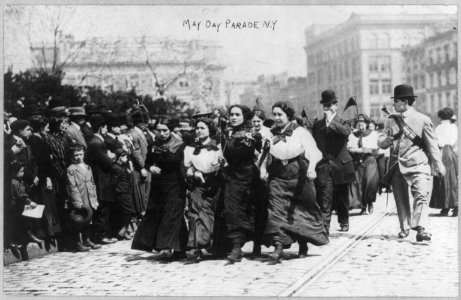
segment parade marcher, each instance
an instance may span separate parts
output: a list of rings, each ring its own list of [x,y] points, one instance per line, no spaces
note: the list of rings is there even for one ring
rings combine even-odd
[[[31,195],[36,203],[45,205],[42,220],[43,225],[38,231],[44,231],[37,235],[51,241],[57,233],[61,232],[61,222],[56,200],[56,192],[55,187],[52,183],[57,181],[53,176],[52,169],[53,171],[51,156],[51,152],[45,140],[49,133],[49,120],[41,115],[33,115],[29,120],[33,133],[29,139],[31,149],[37,169],[37,175],[39,179],[38,186],[35,195]]]
[[[433,189],[429,207],[434,208],[441,209],[440,214],[444,216],[448,215],[449,210],[453,209],[452,216],[458,216],[458,157],[454,150],[457,146],[458,140],[458,127],[450,121],[454,114],[454,109],[447,107],[438,112],[438,115],[442,122],[435,128],[435,135],[437,139],[438,145],[442,153],[442,161],[446,169],[446,173],[444,177],[434,177]]]
[[[351,128],[347,125],[345,125],[346,121],[339,117],[337,113],[338,106],[336,97],[334,91],[330,90],[322,91],[322,99],[320,102],[323,106],[324,118],[314,123],[312,131],[318,148],[322,152],[323,156],[322,160],[318,163],[316,171],[318,176],[315,181],[317,196],[317,200],[322,211],[326,230],[329,233],[331,219],[332,205],[334,202],[337,209],[338,221],[340,225],[340,231],[349,231],[349,215],[348,186],[355,178],[355,173],[352,158],[346,147]]]
[[[365,213],[368,206],[368,211],[371,215],[373,212],[373,204],[376,200],[379,181],[379,176],[376,158],[378,155],[378,147],[377,142],[378,138],[378,134],[376,131],[366,128],[369,121],[368,115],[360,114],[357,116],[356,123],[357,128],[349,137],[347,147],[354,161],[355,173],[356,179],[349,185],[349,199],[350,209],[355,208],[361,208],[361,214]]]
[[[254,190],[255,184],[259,179],[259,171],[254,163],[255,149],[261,148],[261,135],[252,136],[251,131],[251,110],[246,106],[237,104],[230,106],[229,111],[230,128],[227,134],[222,134],[221,144],[223,148],[223,154],[228,164],[224,191],[223,208],[223,214],[225,221],[226,229],[225,238],[232,246],[232,251],[227,257],[230,262],[240,262],[243,255],[241,249],[246,242],[251,240],[255,237],[254,208],[254,202],[259,200],[254,198]]]
[[[69,107],[69,115],[70,123],[66,130],[66,134],[71,138],[74,144],[78,144],[83,146],[86,151],[87,145],[84,136],[81,130],[82,126],[84,126],[86,119],[85,109],[82,107]]]
[[[186,187],[183,171],[184,155],[184,147],[182,141],[171,134],[175,126],[170,119],[162,119],[156,124],[156,129],[159,133],[159,137],[152,150],[148,155],[146,162],[146,166],[152,174],[152,186],[148,204],[146,210],[145,214],[140,223],[132,242],[132,249],[148,251],[156,250],[160,252],[157,259],[167,259],[172,257],[175,252],[180,252],[184,250],[187,238],[187,231],[184,218]]]
[[[261,240],[265,229],[267,217],[267,207],[268,203],[266,182],[259,177],[255,184],[255,208],[254,206],[255,214],[255,236],[252,256],[256,256],[261,254]],[[251,119],[253,127],[252,128],[252,133],[260,134],[262,138],[267,140],[272,136],[269,128],[262,124],[266,120],[264,111],[255,108],[253,110]],[[255,149],[255,163],[259,170],[264,159],[263,152],[263,147],[260,149]]]
[[[299,242],[299,257],[306,257],[308,250],[307,242],[320,246],[329,243],[328,235],[323,222],[322,213],[316,201],[315,186],[313,181],[316,177],[315,169],[318,161],[322,159],[322,154],[316,146],[314,139],[306,129],[293,122],[295,110],[289,102],[276,102],[272,108],[276,126],[271,130],[273,137],[270,138],[270,152],[261,169],[261,177],[268,181],[268,217],[265,232],[265,238],[276,248],[270,257],[279,262],[283,257],[283,248],[289,248],[293,242]]]
[[[216,132],[216,128],[212,120],[203,118],[197,121],[196,130],[196,142],[190,146],[186,146],[184,152],[184,165],[186,169],[186,179],[189,187],[187,216],[188,214],[189,236],[187,246],[190,249],[186,252],[186,256],[190,259],[200,260],[202,256],[201,248],[209,249],[212,244],[214,225],[214,217],[223,183],[222,175],[220,168],[224,160],[222,152],[216,141],[209,136],[214,136]]]
[[[87,210],[91,211],[91,216],[93,216],[99,206],[96,188],[91,167],[84,163],[84,149],[82,145],[77,144],[71,147],[72,158],[73,162],[67,169],[67,187],[69,196],[67,205],[69,209],[69,215],[72,210]],[[70,225],[71,229],[71,233],[73,240],[73,250],[79,252],[87,251],[91,249],[98,249],[102,246],[91,241],[92,233],[91,223],[84,226],[76,226]],[[69,217],[69,224],[71,221],[71,217]]]
[[[397,177],[401,174],[407,185],[406,189],[402,184],[392,186],[402,231],[398,235],[403,238],[407,236],[410,228],[417,231],[416,241],[431,241],[431,234],[426,231],[428,224],[428,212],[433,180],[431,170],[442,177],[445,173],[445,168],[443,164],[430,118],[415,110],[412,106],[416,98],[413,93],[413,87],[402,83],[394,88],[394,104],[395,114],[390,115],[383,134],[378,137],[378,146],[384,149],[393,146],[398,159],[396,163],[389,168],[388,177]],[[409,185],[413,199],[413,204],[411,206],[408,192]],[[396,175],[391,174],[397,170]]]
[[[110,244],[116,242],[117,240],[111,237],[112,230],[111,227],[111,212],[114,200],[113,197],[111,179],[111,171],[113,160],[108,154],[108,150],[103,137],[107,131],[107,125],[104,117],[100,114],[95,114],[90,117],[91,128],[95,134],[88,140],[87,161],[93,172],[97,193],[97,198],[99,202],[99,206],[94,215],[94,232],[93,232],[95,241],[102,244]]]

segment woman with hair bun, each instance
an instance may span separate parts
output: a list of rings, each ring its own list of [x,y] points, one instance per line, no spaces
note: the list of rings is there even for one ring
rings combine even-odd
[[[429,206],[432,208],[436,208],[441,209],[440,214],[444,216],[448,215],[450,209],[453,209],[452,216],[458,216],[458,158],[455,149],[457,149],[458,137],[458,129],[456,125],[450,122],[454,115],[454,109],[447,107],[438,112],[438,116],[441,120],[441,122],[435,129],[435,134],[437,138],[439,148],[441,149],[442,155],[442,161],[446,169],[446,174],[442,177],[434,176],[433,189]]]
[[[230,262],[240,262],[243,255],[241,248],[248,241],[252,240],[255,234],[254,211],[255,204],[254,189],[259,172],[254,162],[255,150],[261,148],[261,135],[253,135],[251,131],[251,110],[246,106],[237,104],[231,106],[229,109],[230,130],[222,136],[221,141],[224,156],[228,164],[223,203],[223,215],[226,229],[225,236],[226,241],[232,245],[232,251],[227,257]]]
[[[216,135],[216,128],[212,119],[205,118],[197,120],[195,129],[196,137],[195,142],[184,149],[184,165],[186,169],[186,180],[189,186],[188,203],[189,236],[187,246],[189,249],[186,253],[187,258],[198,261],[202,258],[201,248],[209,249],[212,243],[214,224],[214,215],[218,202],[223,181],[222,175],[220,171],[220,167],[224,161],[223,155],[220,147],[215,140],[210,137]]]
[[[315,167],[322,155],[310,133],[305,129],[292,121],[295,114],[293,106],[288,102],[277,102],[272,107],[273,114],[275,121],[275,126],[271,131],[270,147],[269,154],[261,169],[261,177],[268,182],[268,218],[266,223],[264,240],[267,246],[271,244],[276,248],[270,256],[272,260],[279,261],[283,258],[283,248],[289,248],[293,242],[299,242],[299,257],[306,257],[308,251],[307,242],[320,246],[329,243],[328,235],[324,226],[322,214],[316,200],[315,186],[313,181],[316,177]]]
[[[171,119],[165,118],[156,123],[155,128],[158,132],[158,138],[155,142],[151,152],[147,154],[146,167],[152,174],[151,189],[149,199],[144,217],[140,223],[132,242],[132,249],[148,251],[156,250],[160,252],[156,259],[168,259],[172,257],[175,252],[180,252],[184,250],[187,237],[187,233],[184,216],[186,189],[182,168],[184,157],[184,147],[183,142],[171,133],[176,125]]]

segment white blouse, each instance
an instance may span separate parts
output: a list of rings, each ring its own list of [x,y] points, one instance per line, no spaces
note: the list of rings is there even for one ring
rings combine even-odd
[[[186,167],[194,166],[195,169],[205,174],[208,173],[215,172],[219,169],[220,165],[218,161],[218,157],[223,156],[222,151],[219,144],[218,146],[218,150],[208,150],[203,148],[198,155],[193,155],[194,150],[195,148],[191,146],[186,146],[184,150],[184,163]]]
[[[442,148],[446,145],[451,145],[449,146],[455,147],[457,143],[458,139],[458,129],[456,125],[449,122],[451,121],[447,120],[442,120],[440,124],[435,128],[435,133],[438,143],[438,147]]]
[[[361,148],[375,149],[379,148],[377,143],[378,141],[379,133],[376,131],[372,131],[368,136],[362,137],[362,146]],[[359,148],[358,143],[360,138],[351,133],[349,136],[348,141],[347,148]]]
[[[315,166],[322,158],[322,154],[318,148],[314,139],[308,130],[302,127],[298,127],[294,130],[292,135],[286,137],[286,143],[282,140],[274,145],[272,136],[271,139],[270,154],[276,158],[282,160],[288,160],[296,157],[303,153],[309,161],[311,166]]]

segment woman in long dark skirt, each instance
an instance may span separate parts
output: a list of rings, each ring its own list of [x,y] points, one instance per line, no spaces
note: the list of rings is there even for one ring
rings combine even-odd
[[[61,225],[60,218],[56,203],[56,192],[52,182],[57,180],[56,179],[52,180],[52,164],[50,154],[51,154],[45,139],[49,131],[49,120],[41,115],[36,115],[29,118],[33,133],[29,140],[31,151],[37,166],[37,171],[39,180],[39,184],[35,194],[30,196],[34,197],[34,202],[45,205],[42,221],[43,225],[40,229],[41,232],[37,234],[40,238],[45,238],[50,241],[55,235],[61,231]]]
[[[458,129],[456,125],[451,123],[450,119],[453,117],[454,113],[453,109],[446,107],[438,112],[438,115],[441,120],[441,124],[436,127],[435,132],[439,147],[442,152],[442,161],[446,169],[446,175],[440,178],[436,176],[434,178],[433,189],[431,199],[429,206],[432,208],[436,208],[441,209],[440,214],[444,216],[448,215],[450,209],[453,209],[452,216],[458,216],[458,158],[454,149],[457,148],[458,136]]]
[[[186,147],[184,151],[184,164],[187,169],[186,174],[186,180],[189,186],[188,203],[188,214],[189,234],[187,246],[190,249],[185,253],[189,259],[200,260],[202,256],[201,248],[209,250],[212,245],[213,240],[214,218],[216,208],[219,200],[220,192],[222,188],[223,180],[220,169],[221,164],[224,160],[221,149],[217,144],[215,140],[209,137],[215,135],[216,129],[212,119],[199,119],[196,124],[196,141],[191,145]]]
[[[377,143],[378,137],[378,132],[366,128],[369,121],[368,116],[361,114],[357,117],[356,124],[357,130],[349,136],[348,149],[354,161],[356,179],[350,184],[349,191],[349,196],[350,208],[361,208],[361,214],[365,213],[368,206],[368,212],[373,214],[373,204],[376,200],[379,182],[379,175],[378,166],[376,158],[378,155],[378,147]]]
[[[270,140],[270,149],[268,157],[261,169],[261,177],[268,181],[268,195],[269,207],[264,239],[267,246],[271,244],[276,248],[270,256],[272,260],[279,261],[283,258],[283,248],[289,248],[293,242],[299,242],[299,257],[306,257],[308,250],[307,242],[320,246],[329,243],[328,235],[324,226],[321,210],[317,203],[314,182],[316,175],[315,168],[322,155],[310,133],[305,129],[292,121],[294,116],[293,106],[287,102],[276,102],[272,108],[276,126],[271,131],[273,136]]]
[[[254,163],[255,150],[261,146],[261,135],[252,135],[251,130],[251,110],[247,107],[243,105],[232,105],[229,109],[230,131],[222,136],[223,154],[228,164],[223,203],[223,214],[225,222],[225,237],[228,243],[232,245],[232,251],[227,257],[230,262],[240,262],[243,255],[241,248],[246,242],[254,239],[255,233],[255,216],[254,208],[255,204],[254,189],[255,185],[258,180],[259,171]]]
[[[184,157],[184,149],[183,142],[170,133],[176,125],[169,119],[163,119],[156,124],[156,129],[159,133],[159,139],[156,141],[151,153],[147,154],[146,165],[152,174],[151,191],[145,215],[140,223],[132,243],[132,249],[148,251],[156,250],[160,252],[158,259],[167,259],[171,257],[174,252],[180,252],[184,250],[187,239],[187,231],[184,218],[186,187],[182,168]]]

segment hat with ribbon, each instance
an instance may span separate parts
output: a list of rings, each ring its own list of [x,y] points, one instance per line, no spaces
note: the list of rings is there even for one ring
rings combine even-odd
[[[397,99],[410,97],[414,98],[418,97],[414,95],[412,86],[407,84],[400,84],[402,85],[397,85],[394,89],[394,96],[390,98]]]
[[[326,105],[331,105],[337,103],[337,98],[334,91],[332,90],[326,90],[321,93],[321,99],[320,103]]]
[[[87,225],[91,223],[92,217],[92,209],[86,206],[82,206],[81,208],[77,209],[72,209],[70,213],[70,217],[71,223],[74,227],[79,228],[80,228]]]

